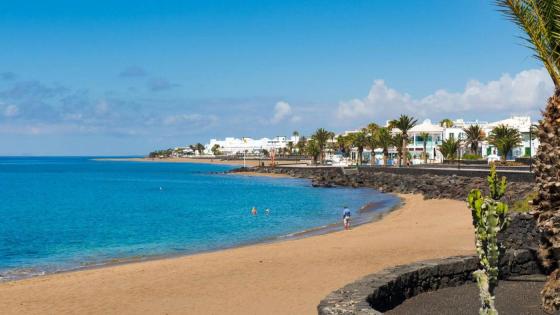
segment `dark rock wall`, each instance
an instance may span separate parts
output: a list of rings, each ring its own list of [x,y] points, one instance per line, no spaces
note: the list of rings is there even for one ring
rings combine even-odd
[[[509,215],[511,220],[507,229],[501,232],[498,236],[498,238],[505,248],[512,249],[528,249],[534,251],[538,250],[540,235],[537,229],[535,220],[532,215],[525,213],[513,213]]]
[[[424,292],[461,285],[468,281],[472,281],[472,272],[478,269],[478,258],[474,256],[461,256],[421,262],[390,268],[363,278],[331,293],[318,304],[318,314],[322,315],[349,314],[380,314],[401,304],[404,300]],[[528,250],[509,250],[502,258],[500,262],[501,278],[539,273],[538,264],[533,253]]]
[[[430,170],[410,168],[360,168],[357,174],[345,175],[341,168],[327,167],[328,168],[258,167],[249,170],[264,173],[277,173],[286,174],[294,177],[311,179],[313,186],[322,187],[348,186],[357,187],[370,187],[383,192],[402,193],[421,193],[427,199],[442,198],[461,200],[465,201],[470,190],[477,188],[487,194],[486,172],[477,172],[469,176],[459,176],[454,174],[440,173],[431,173],[435,170]],[[514,181],[510,179],[518,179],[516,173],[507,173],[508,181],[508,188],[504,201],[510,204],[522,198],[532,190],[534,186],[533,181]],[[234,171],[243,171],[242,168]],[[469,173],[460,173],[464,175]]]

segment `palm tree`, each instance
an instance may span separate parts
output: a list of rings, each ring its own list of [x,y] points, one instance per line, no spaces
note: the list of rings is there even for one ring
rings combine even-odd
[[[402,167],[403,155],[403,141],[403,137],[401,133],[399,133],[392,136],[392,143],[395,147],[397,151],[398,161],[399,168],[401,165]]]
[[[296,130],[292,132],[292,136],[297,137],[299,137],[300,133]]]
[[[305,136],[301,136],[299,139],[298,143],[295,145],[299,155],[301,155],[305,153],[305,149],[307,140]]]
[[[312,139],[315,140],[315,141],[319,148],[320,152],[320,159],[321,165],[324,161],[324,154],[327,142],[334,137],[334,133],[326,130],[322,128],[318,128],[312,136]]]
[[[454,124],[452,120],[448,118],[444,118],[446,119],[443,119],[439,122],[440,126],[445,128],[449,128],[453,127]]]
[[[510,151],[515,147],[521,145],[521,137],[520,133],[517,129],[509,127],[506,125],[501,124],[494,128],[492,130],[488,138],[490,144],[494,145],[498,150],[501,155],[501,160],[505,162]]]
[[[212,153],[216,156],[221,154],[220,150],[218,149],[220,149],[220,145],[216,144],[211,148]]]
[[[426,132],[421,132],[419,136],[420,136],[423,142],[423,151],[424,163],[427,164],[428,157],[427,148],[427,142],[430,136],[430,134]]]
[[[374,151],[376,147],[376,142],[375,135],[379,129],[380,127],[379,125],[373,122],[370,122],[366,127],[362,129],[362,132],[365,133],[366,137],[367,146],[370,150],[371,148],[370,163],[372,165],[374,165],[375,159],[375,155]]]
[[[439,150],[442,154],[444,158],[451,160],[454,160],[456,156],[461,143],[461,140],[450,137],[450,138],[447,139],[442,141],[441,145],[439,146]]]
[[[352,142],[352,146],[356,147],[358,155],[357,156],[357,165],[362,165],[364,147],[368,145],[368,139],[367,135],[363,132],[358,132],[356,133],[352,133],[351,136]]]
[[[290,155],[292,155],[294,147],[294,145],[293,141],[289,141],[287,144],[286,149],[287,149],[287,153]]]
[[[342,152],[344,156],[347,156],[349,152],[352,145],[352,140],[350,135],[344,136],[345,135],[340,135],[336,137],[336,142],[337,150],[338,150]]]
[[[393,120],[388,123],[391,128],[397,128],[401,131],[402,135],[402,151],[407,154],[403,154],[403,160],[405,165],[407,164],[408,156],[408,131],[414,127],[417,123],[417,120],[412,117],[405,115],[400,115],[399,119]]]
[[[542,61],[549,74],[555,86],[554,94],[549,98],[538,127],[538,137],[540,142],[535,163],[536,190],[538,195],[533,202],[537,219],[538,228],[542,231],[541,243],[539,252],[545,267],[552,271],[542,292],[543,308],[550,313],[557,311],[560,306],[557,302],[559,298],[560,286],[560,272],[559,268],[560,252],[559,232],[560,228],[560,180],[558,162],[558,153],[560,149],[560,76],[560,40],[558,27],[560,23],[560,3],[556,0],[497,0],[498,4],[502,7],[505,14],[519,26],[527,34],[527,40],[535,52],[535,56]]]
[[[366,127],[361,130],[367,134],[365,135],[371,135],[375,134],[376,131],[380,128],[379,125],[373,122],[371,123],[369,123]]]
[[[312,157],[314,165],[315,163],[316,165],[318,159],[321,154],[321,149],[318,143],[315,139],[312,139],[308,140],[306,145],[305,148],[305,152]]]
[[[202,155],[204,150],[205,150],[205,146],[203,144],[199,143],[198,142],[195,146],[195,150],[199,152],[200,155]]]
[[[389,148],[393,145],[394,145],[390,130],[388,128],[382,127],[384,128],[379,128],[375,134],[375,138],[376,146],[379,146],[383,151],[383,165],[386,166],[389,155]]]
[[[465,132],[466,136],[465,142],[470,148],[472,154],[477,155],[478,155],[478,151],[479,143],[485,139],[484,131],[482,129],[477,123],[476,125],[472,125],[467,128],[464,128],[463,131]]]

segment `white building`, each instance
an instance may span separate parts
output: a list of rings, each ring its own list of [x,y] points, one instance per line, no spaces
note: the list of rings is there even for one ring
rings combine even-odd
[[[429,162],[440,162],[444,159],[439,149],[443,140],[451,138],[466,139],[466,135],[464,129],[474,125],[479,125],[486,136],[490,135],[493,128],[503,124],[516,129],[521,133],[522,141],[521,145],[513,149],[508,155],[508,159],[513,159],[517,157],[529,156],[530,153],[533,158],[536,154],[539,143],[538,139],[529,136],[529,130],[533,124],[530,117],[526,116],[513,116],[507,119],[492,122],[482,121],[467,121],[460,119],[453,121],[453,127],[448,128],[432,123],[428,118],[408,131],[409,138],[408,149],[412,157],[413,162],[420,163],[422,159],[422,154],[424,151],[424,140],[421,135],[427,132],[426,150]],[[484,158],[498,153],[496,148],[484,140],[479,145],[480,149],[479,154]],[[375,164],[380,164],[383,158],[381,149],[374,149]],[[364,163],[367,163],[371,158],[371,150],[365,148],[363,156]],[[353,160],[357,160],[357,150],[354,148],[350,153],[349,159]],[[396,156],[396,150],[394,147],[389,149],[390,161]],[[468,152],[468,149],[464,143],[460,151],[461,155]],[[392,131],[393,134],[401,132],[396,127]],[[343,135],[360,131],[356,130],[354,131],[345,131]]]
[[[219,145],[219,151],[225,155],[247,154],[254,155],[260,155],[265,150],[269,152],[279,152],[279,150],[291,146],[295,147],[299,140],[299,136],[286,137],[282,136],[271,138],[267,138],[255,139],[247,137],[241,138],[227,137],[223,140],[211,139],[209,144],[205,145],[205,154],[212,154],[212,149],[215,145]]]
[[[535,156],[539,145],[539,141],[533,137],[530,137],[529,131],[532,127],[534,132],[536,129],[529,116],[512,116],[510,118],[493,122],[479,121],[465,121],[462,119],[455,120],[452,128],[445,128],[445,133],[444,138],[457,137],[462,140],[467,139],[463,129],[475,125],[479,125],[486,136],[490,135],[493,128],[497,127],[499,125],[505,125],[518,130],[521,134],[522,142],[520,146],[514,148],[508,156],[508,159],[513,159],[517,157],[528,156]],[[480,145],[480,153],[482,157],[486,157],[489,155],[495,155],[498,153],[496,148],[488,143],[488,141],[483,141]],[[467,149],[463,148],[463,152]]]

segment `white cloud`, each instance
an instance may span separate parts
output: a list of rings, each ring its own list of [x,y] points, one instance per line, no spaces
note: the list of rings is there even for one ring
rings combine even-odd
[[[418,117],[423,117],[447,115],[458,115],[472,113],[483,116],[489,112],[502,112],[507,115],[512,114],[536,114],[540,108],[544,107],[547,98],[552,94],[554,86],[545,68],[522,71],[512,77],[508,74],[502,75],[499,79],[485,83],[476,80],[472,80],[467,83],[464,90],[460,92],[451,92],[442,89],[420,99],[415,99],[407,94],[388,87],[383,80],[376,80],[371,88],[367,97],[360,99],[354,99],[341,102],[337,109],[337,118],[362,118],[380,120],[393,118],[402,113],[412,114]]]
[[[4,112],[4,116],[9,117],[14,117],[18,115],[19,113],[19,108],[15,105],[9,105],[5,107]]]
[[[292,109],[288,102],[280,101],[278,102],[277,102],[274,108],[274,114],[271,120],[272,123],[275,124],[291,116],[292,114]]]

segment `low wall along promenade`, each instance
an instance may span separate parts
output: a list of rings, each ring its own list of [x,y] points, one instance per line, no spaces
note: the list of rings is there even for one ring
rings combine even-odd
[[[360,168],[351,175],[345,175],[341,167],[255,167],[248,169],[237,169],[232,172],[254,171],[253,172],[286,174],[293,177],[310,179],[313,186],[322,187],[350,186],[355,187],[369,187],[383,192],[394,193],[418,193],[429,199],[440,198],[459,200],[466,200],[468,194],[472,189],[477,188],[487,193],[487,186],[486,179],[488,171],[478,171],[474,172],[443,169],[404,168],[389,167],[385,168],[377,167],[366,167]],[[498,176],[505,176],[508,180],[508,188],[504,201],[510,204],[514,201],[521,199],[531,191],[533,187],[532,174],[523,172],[503,171],[498,171]]]

